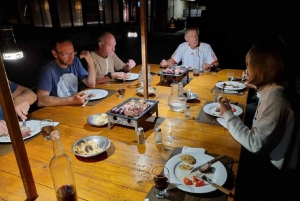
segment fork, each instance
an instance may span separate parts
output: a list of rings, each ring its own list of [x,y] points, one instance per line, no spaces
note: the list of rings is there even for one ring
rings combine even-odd
[[[86,105],[92,97],[92,95],[94,94],[90,93],[87,98],[86,100],[81,107],[85,107]]]
[[[25,119],[22,119],[22,121],[21,130],[27,129],[26,128],[26,123]]]

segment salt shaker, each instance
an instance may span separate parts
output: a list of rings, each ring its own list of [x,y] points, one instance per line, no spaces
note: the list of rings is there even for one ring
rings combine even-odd
[[[158,144],[162,144],[162,135],[161,130],[158,126],[156,129],[155,127],[155,143]]]
[[[185,112],[185,117],[186,119],[190,119],[190,106],[188,105],[186,105]]]
[[[144,144],[145,143],[145,139],[144,130],[142,127],[138,127],[137,134],[137,138],[138,144]]]

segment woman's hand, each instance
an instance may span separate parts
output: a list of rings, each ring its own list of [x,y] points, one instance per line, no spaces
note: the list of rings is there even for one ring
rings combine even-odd
[[[221,97],[219,98],[220,110],[220,115],[222,115],[229,110],[232,111],[231,104],[230,106],[230,101],[227,99],[224,100],[223,97]]]

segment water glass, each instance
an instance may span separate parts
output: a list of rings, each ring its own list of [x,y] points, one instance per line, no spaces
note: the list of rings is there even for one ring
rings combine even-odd
[[[222,90],[218,88],[214,88],[213,90],[214,102],[218,102],[219,98],[223,95],[223,91]]]
[[[155,189],[154,193],[156,197],[156,198],[161,199],[167,198],[169,194],[167,190],[166,190],[170,182],[170,175],[169,170],[167,167],[161,166],[157,166],[153,168],[151,172],[152,181],[154,185]]]
[[[227,75],[228,81],[233,81],[234,79],[234,72],[227,72]]]
[[[42,134],[44,137],[44,138],[46,141],[51,139],[50,136],[51,132],[54,131],[54,122],[50,119],[45,119],[40,122],[40,127]]]

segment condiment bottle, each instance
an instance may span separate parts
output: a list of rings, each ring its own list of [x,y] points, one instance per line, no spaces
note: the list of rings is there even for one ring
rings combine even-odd
[[[190,119],[190,106],[188,105],[186,105],[185,110],[185,117],[186,119]]]
[[[158,144],[162,144],[162,135],[161,130],[158,126],[156,129],[155,127],[155,143]]]
[[[53,131],[52,131],[50,135],[53,145],[54,156],[52,158],[50,162],[50,170],[56,194],[57,201],[76,201],[78,200],[77,195],[74,176],[72,168],[72,162],[70,157],[66,155],[63,151],[62,144],[61,144],[59,132],[57,130]]]
[[[138,144],[144,144],[145,143],[145,139],[144,130],[142,127],[138,127],[137,134],[137,138]]]

